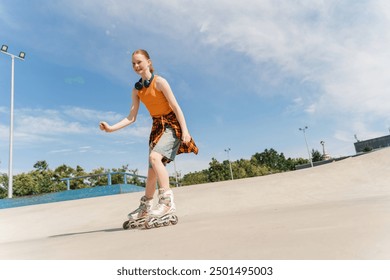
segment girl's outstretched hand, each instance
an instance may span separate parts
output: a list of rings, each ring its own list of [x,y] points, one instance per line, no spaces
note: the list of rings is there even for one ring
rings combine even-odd
[[[110,127],[107,122],[102,121],[102,122],[99,123],[99,128],[104,131],[109,132],[111,132]]]

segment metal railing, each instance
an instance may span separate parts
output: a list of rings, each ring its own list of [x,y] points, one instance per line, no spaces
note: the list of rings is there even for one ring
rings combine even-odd
[[[97,177],[107,176],[107,183],[108,185],[112,185],[112,176],[118,174],[124,175],[123,176],[123,183],[126,184],[127,184],[127,178],[128,176],[140,178],[146,180],[147,177],[130,173],[124,172],[107,172],[109,173],[96,174],[92,175],[88,175],[82,176],[72,177],[60,179],[60,181],[62,181],[66,182],[67,188],[67,190],[70,190],[70,181],[73,180],[90,178]]]

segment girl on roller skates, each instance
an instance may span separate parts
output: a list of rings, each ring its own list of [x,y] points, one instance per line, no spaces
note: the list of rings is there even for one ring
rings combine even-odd
[[[132,104],[130,108],[130,112],[128,116],[114,125],[110,125],[106,122],[100,122],[100,129],[106,132],[113,132],[135,123],[141,100],[147,108],[153,120],[153,124],[149,140],[149,166],[145,191],[145,195],[141,198],[139,207],[134,211],[128,214],[129,222],[126,224],[132,227],[142,226],[151,217],[161,217],[176,212],[173,193],[169,185],[169,175],[165,165],[174,160],[176,154],[192,152],[198,154],[198,149],[189,133],[183,113],[172,91],[168,82],[162,77],[154,74],[154,69],[149,55],[147,51],[140,49],[132,53],[132,60],[133,70],[141,77],[132,90]],[[158,193],[159,201],[155,208],[152,210],[154,196],[157,182],[159,186]]]

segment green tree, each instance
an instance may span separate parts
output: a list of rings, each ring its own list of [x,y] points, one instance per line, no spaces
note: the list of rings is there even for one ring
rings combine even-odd
[[[130,173],[134,175],[135,176],[129,176],[131,177],[127,179],[128,184],[131,184],[144,187],[146,186],[146,182],[145,179],[140,179],[142,178],[138,177],[138,169],[128,169],[128,173]]]
[[[220,163],[214,158],[212,158],[212,160],[209,164],[209,179],[208,177],[209,182],[215,182],[227,180],[230,176],[230,170],[229,163],[227,160],[222,163]]]
[[[286,161],[285,157],[283,153],[279,154],[276,150],[272,149],[265,149],[264,152],[254,154],[251,159],[252,163],[259,165],[263,165],[267,166],[270,170],[272,172],[288,171],[287,170]]]
[[[242,159],[233,163],[233,170],[234,178],[238,179],[242,178],[260,176],[266,175],[270,173],[268,166],[255,164],[253,162],[249,160]]]
[[[48,193],[55,192],[66,189],[66,186],[58,181],[53,171],[49,169],[49,166],[45,160],[41,161],[36,162],[34,165],[35,170],[31,172],[28,173],[32,178],[34,181],[38,183],[38,193]]]
[[[286,166],[287,170],[295,170],[297,165],[305,164],[309,163],[309,160],[301,158],[288,158],[286,161]]]
[[[193,185],[198,184],[207,183],[209,179],[209,171],[207,170],[201,170],[203,171],[199,171],[190,173],[184,175],[182,180],[181,183],[183,186],[188,185]]]
[[[13,179],[13,194],[16,196],[22,196],[35,195],[40,193],[39,183],[37,181],[31,174],[25,173],[20,173],[22,174],[15,175]]]
[[[322,154],[317,150],[312,149],[311,155],[312,157],[312,161],[315,162],[322,161],[324,158],[323,154]]]
[[[124,182],[124,175],[122,174],[114,174],[111,176],[112,184],[123,184]],[[124,165],[120,168],[114,168],[110,171],[108,172],[121,172],[119,173],[127,172],[128,170],[128,165]]]
[[[100,174],[104,174],[110,172],[102,167],[95,169],[93,169],[91,175],[98,175],[100,176],[91,176],[89,180],[90,180],[91,187],[92,186],[99,186],[108,185],[108,180],[107,176],[103,175],[99,175]]]
[[[231,161],[232,166],[233,176],[236,179],[266,175],[277,172],[282,172],[291,170],[295,170],[295,166],[301,164],[308,163],[308,160],[300,158],[290,158],[286,159],[283,153],[279,154],[276,150],[272,149],[266,149],[261,153],[257,153],[252,156],[250,160],[242,159],[232,162]],[[209,164],[209,168],[198,172],[195,172],[184,175],[182,182],[183,185],[188,185],[227,180],[231,179],[229,161],[219,162],[213,157],[212,160]]]
[[[53,172],[53,180],[59,184],[61,183],[60,179],[69,178],[73,178],[81,176],[86,176],[87,174],[82,167],[76,165],[76,169],[73,168],[64,164],[55,169]],[[79,189],[89,187],[90,185],[89,181],[85,178],[80,178],[78,179],[74,179],[70,181],[70,189]]]
[[[209,170],[209,176],[208,180],[211,182],[215,182],[223,180],[222,176],[221,175],[221,164],[214,158],[211,159],[213,160],[209,163],[209,167],[208,172]]]
[[[4,173],[0,173],[0,199],[5,198],[8,196],[8,175]]]
[[[49,167],[46,161],[44,159],[43,161],[39,161],[36,163],[35,163],[33,167],[37,170],[40,171],[44,171],[48,170],[48,166]]]

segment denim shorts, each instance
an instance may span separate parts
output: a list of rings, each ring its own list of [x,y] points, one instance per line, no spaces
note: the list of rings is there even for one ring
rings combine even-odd
[[[149,153],[152,151],[156,152],[162,155],[165,160],[168,159],[168,161],[172,161],[174,160],[178,150],[180,146],[180,142],[181,142],[179,138],[177,138],[175,131],[172,127],[168,126],[166,126],[162,136],[154,147],[153,150],[149,149]],[[149,163],[149,168],[152,168],[150,161]]]

